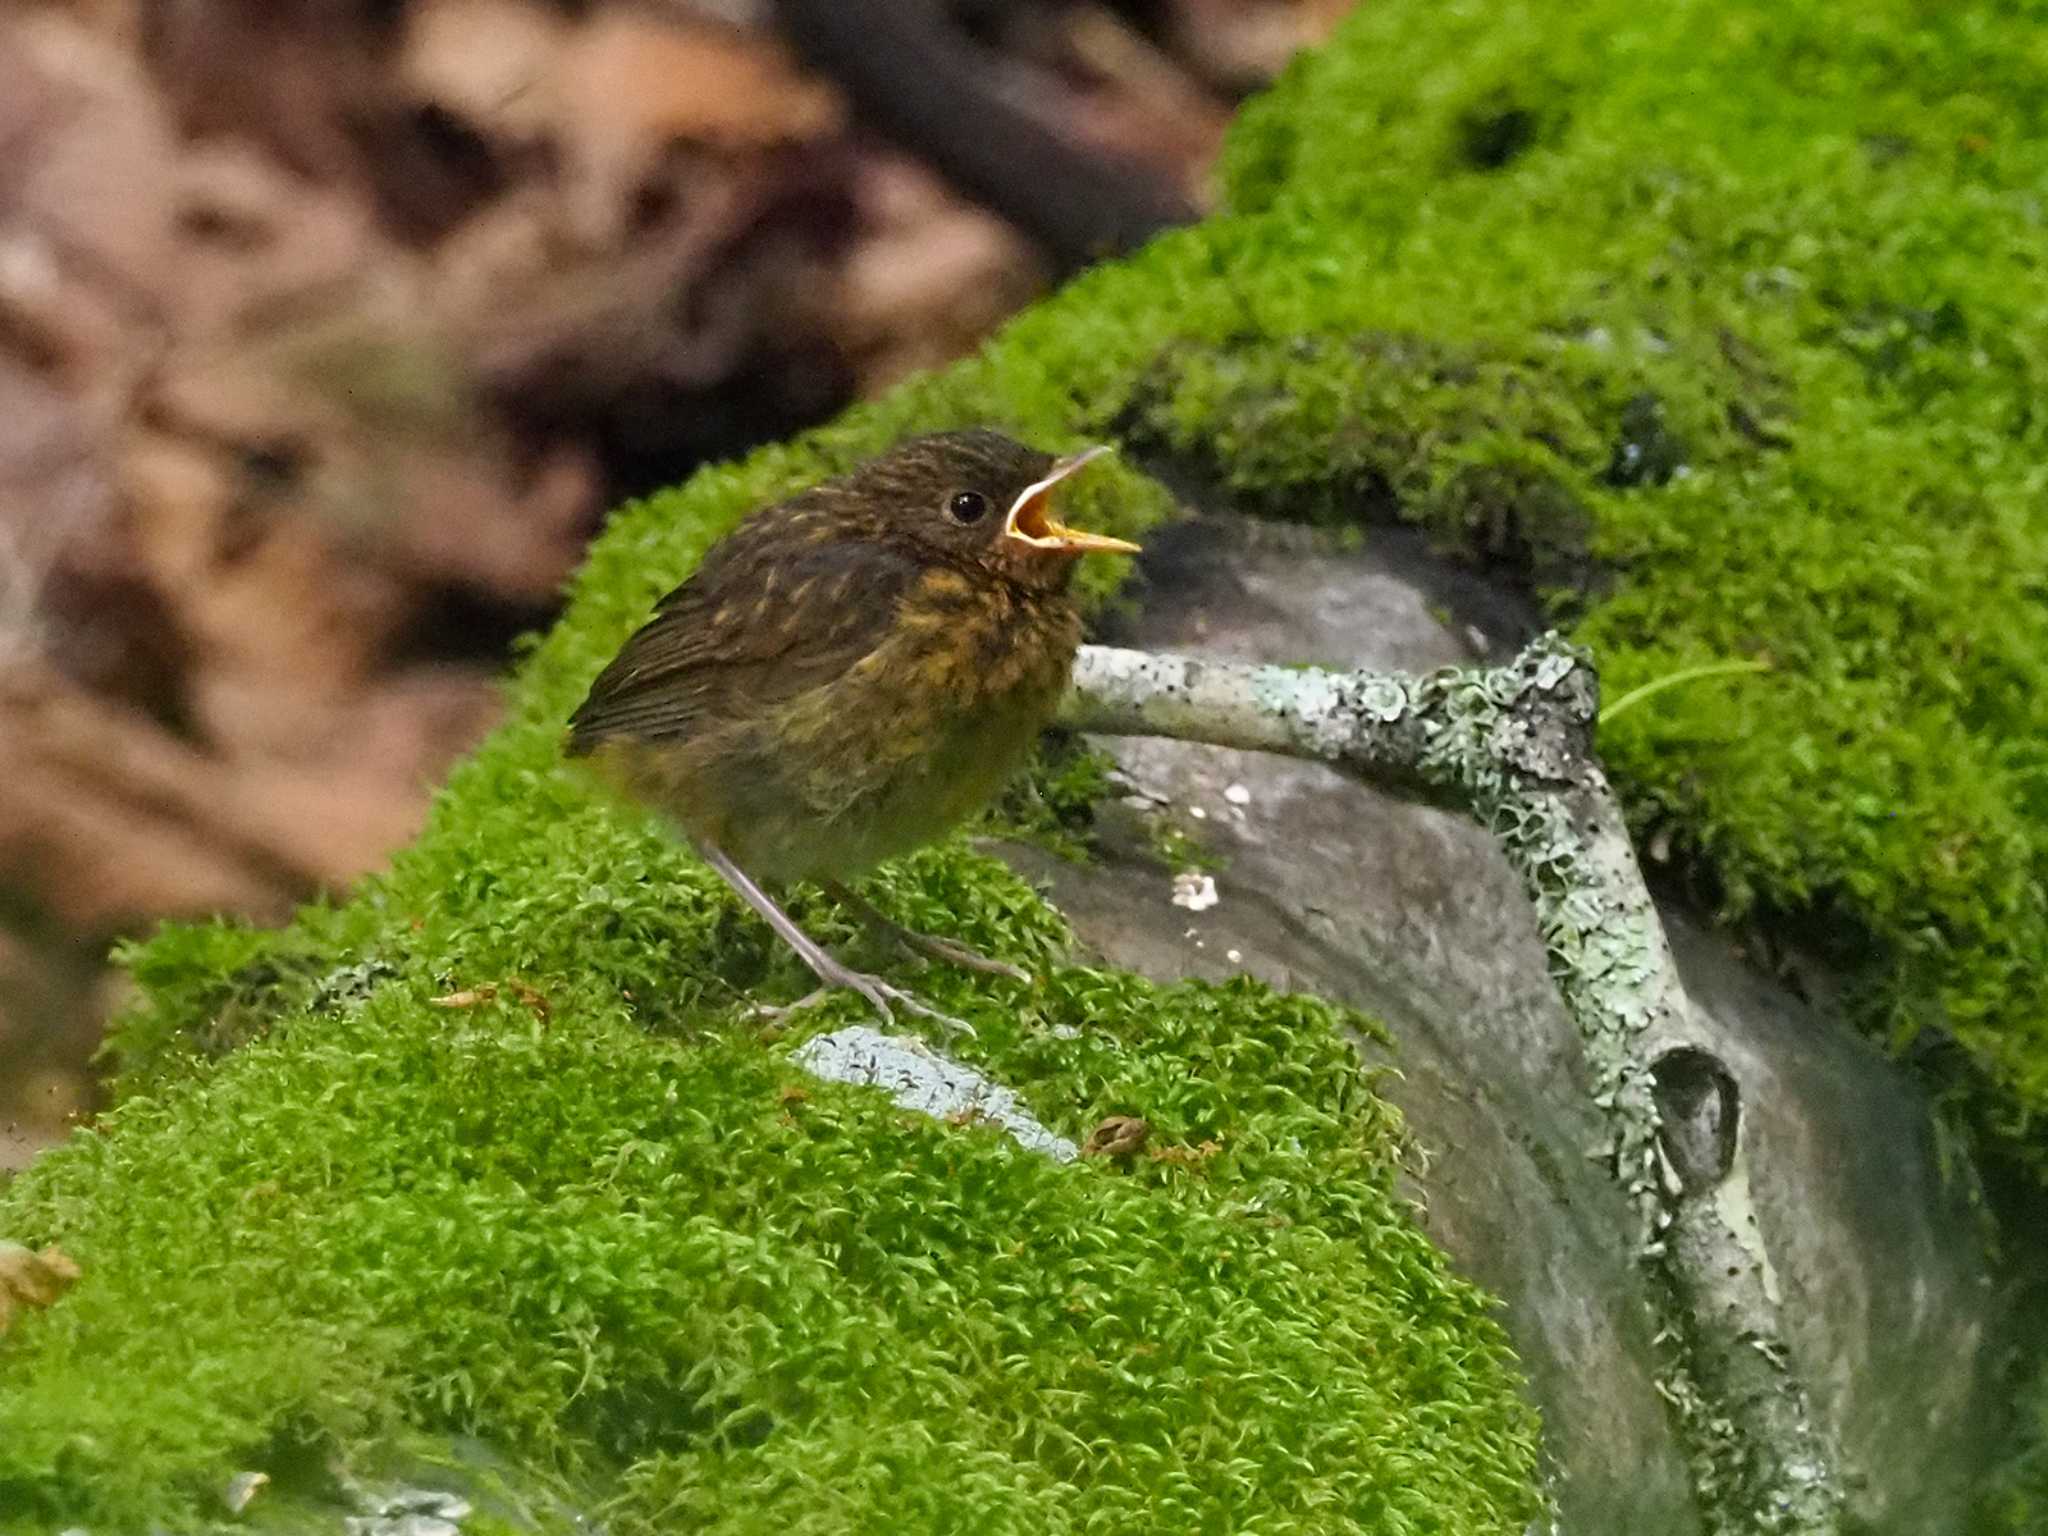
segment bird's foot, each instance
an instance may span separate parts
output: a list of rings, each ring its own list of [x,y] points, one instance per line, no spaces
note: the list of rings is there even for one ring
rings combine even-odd
[[[827,967],[814,966],[823,984],[795,1002],[784,1005],[754,1005],[755,1014],[768,1019],[780,1020],[816,1004],[837,990],[844,988],[860,992],[890,1026],[895,1022],[891,1004],[898,1004],[910,1013],[932,1020],[951,1034],[974,1037],[977,1033],[969,1023],[934,1008],[911,993],[871,974],[854,970],[828,958]]]
[[[712,868],[742,897],[805,962],[823,985],[794,1004],[777,1007],[756,1007],[759,1014],[772,1019],[786,1016],[812,1004],[836,988],[851,988],[866,998],[888,1024],[894,1025],[892,1002],[917,1015],[933,1020],[951,1033],[972,1036],[976,1033],[969,1024],[935,1009],[909,993],[873,975],[850,969],[811,939],[765,891],[718,846],[700,838],[698,848]],[[856,905],[874,910],[856,898]]]
[[[961,968],[1027,983],[1033,979],[1030,973],[1014,965],[990,957],[954,940],[917,931],[896,923],[863,897],[838,882],[828,882],[825,889],[841,904],[849,907],[873,930],[915,953]]]
[[[891,924],[890,936],[908,949],[932,959],[976,972],[1000,976],[1028,984],[1032,979],[1031,974],[1019,967],[985,955],[956,941]]]

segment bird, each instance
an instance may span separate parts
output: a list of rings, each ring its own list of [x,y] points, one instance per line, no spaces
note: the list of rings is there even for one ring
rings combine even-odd
[[[1067,686],[1083,628],[1070,580],[1085,554],[1138,554],[1136,543],[1063,525],[1053,514],[1053,493],[1108,447],[1057,457],[987,427],[910,436],[852,470],[750,514],[714,546],[601,671],[568,722],[567,749],[615,791],[663,818],[816,975],[817,990],[769,1015],[803,1009],[838,989],[853,989],[893,1024],[892,1003],[958,1031],[972,1029],[890,982],[842,963],[804,932],[770,891],[809,881],[908,948],[948,963],[1029,980],[1027,973],[950,940],[898,927],[845,882],[944,835],[989,801],[1028,754]]]

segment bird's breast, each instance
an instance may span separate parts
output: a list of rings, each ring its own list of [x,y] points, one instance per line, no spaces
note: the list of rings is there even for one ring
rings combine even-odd
[[[854,666],[846,677],[800,702],[785,719],[782,737],[802,765],[803,846],[785,861],[811,871],[847,875],[937,838],[985,805],[1021,763],[1056,707],[1069,675],[1081,628],[1071,603],[975,590],[942,576],[928,579],[899,612],[891,639]]]
[[[899,646],[886,646],[873,660],[888,667],[887,652],[898,651],[910,690],[924,694],[940,711],[991,709],[1008,700],[1034,700],[1049,693],[1055,703],[1066,682],[1080,639],[1079,613],[1064,593],[1039,593],[996,582],[976,582],[960,572],[943,569],[927,573],[903,599],[897,622]]]

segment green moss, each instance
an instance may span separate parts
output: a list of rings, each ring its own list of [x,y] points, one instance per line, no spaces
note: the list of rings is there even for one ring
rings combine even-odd
[[[2022,10],[2000,5],[1835,7],[1455,5],[1416,11],[1380,5],[1246,117],[1232,143],[1235,220],[1210,238],[1258,324],[1197,347],[1178,337],[1149,383],[1143,420],[1176,445],[1209,453],[1237,487],[1272,506],[1310,515],[1388,506],[1469,553],[1506,558],[1554,598],[1599,655],[1613,694],[1691,664],[1747,657],[1771,662],[1769,674],[1662,694],[1616,722],[1602,743],[1643,833],[1667,829],[1737,913],[1762,912],[1851,966],[1872,1029],[1899,1043],[1932,1026],[1962,1045],[1982,1115],[2024,1145],[2048,1101],[2048,795],[2047,517],[2041,484],[2045,290],[2038,264],[2045,57]],[[1471,154],[1475,105],[1525,115],[1506,158]]]
[[[761,941],[670,845],[585,803],[574,839],[507,850],[474,903],[454,889],[475,862],[431,835],[386,889],[423,895],[424,938],[368,996],[284,1017],[212,1069],[127,1103],[6,1192],[7,1230],[64,1243],[88,1275],[63,1305],[25,1321],[0,1357],[0,1506],[28,1530],[74,1519],[121,1529],[206,1509],[210,1492],[284,1440],[349,1445],[411,1423],[479,1431],[534,1463],[623,1487],[609,1513],[617,1528],[953,1529],[971,1517],[1007,1531],[1328,1519],[1366,1529],[1507,1530],[1531,1511],[1532,1431],[1483,1296],[1449,1276],[1391,1191],[1399,1128],[1326,1007],[1245,987],[1157,989],[1123,976],[1056,968],[1038,989],[933,976],[932,992],[980,1027],[971,1053],[1071,1136],[1111,1111],[1146,1113],[1161,1147],[1220,1146],[1201,1165],[1057,1166],[987,1131],[901,1114],[874,1093],[812,1083],[728,1004],[685,1003],[686,977],[764,969]],[[1015,953],[1043,946],[1057,925],[1001,868],[954,847],[920,855],[879,893],[900,911],[942,902],[970,935]],[[544,994],[439,1010],[427,998],[517,972]],[[501,739],[472,770],[514,772],[546,746],[534,731]]]
[[[2041,1372],[2018,1393],[2019,1432],[2014,1436],[2011,1459],[1980,1493],[1967,1527],[1967,1536],[2030,1536],[2048,1528],[2048,1372]]]
[[[1111,789],[1112,758],[1066,731],[1049,731],[1027,772],[1021,773],[997,803],[984,816],[978,830],[987,835],[1029,841],[1071,860],[1084,861],[1092,855],[1095,808]]]
[[[217,1058],[267,1031],[278,1017],[307,1006],[326,1006],[360,997],[391,968],[358,949],[355,936],[374,932],[374,909],[360,906],[338,911],[328,907],[306,907],[292,928],[272,931],[225,921],[167,927],[151,942],[123,945],[114,956],[137,984],[138,1000],[121,1015],[103,1050],[119,1069],[122,1089],[127,1094]]]

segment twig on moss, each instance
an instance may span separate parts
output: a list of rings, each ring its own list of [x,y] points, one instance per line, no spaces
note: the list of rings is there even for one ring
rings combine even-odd
[[[1672,671],[1634,688],[1601,709],[1597,721],[1604,726],[1628,710],[1663,691],[1692,682],[1722,676],[1770,671],[1770,662],[1757,659],[1742,659],[1705,663]]]
[[[1728,1530],[1818,1533],[1838,1529],[1842,1495],[1832,1450],[1812,1420],[1806,1388],[1790,1365],[1777,1291],[1761,1236],[1746,1214],[1748,1180],[1736,1079],[1691,1027],[1691,1007],[1617,803],[1592,746],[1599,685],[1589,656],[1556,635],[1542,635],[1506,666],[1416,676],[1253,665],[1098,647],[1083,648],[1060,720],[1083,732],[1163,736],[1321,760],[1384,788],[1473,815],[1492,831],[1532,900],[1557,986],[1582,1038],[1595,1100],[1612,1129],[1603,1157],[1640,1220],[1640,1250],[1674,1355],[1664,1392],[1678,1407],[1702,1499]]]

